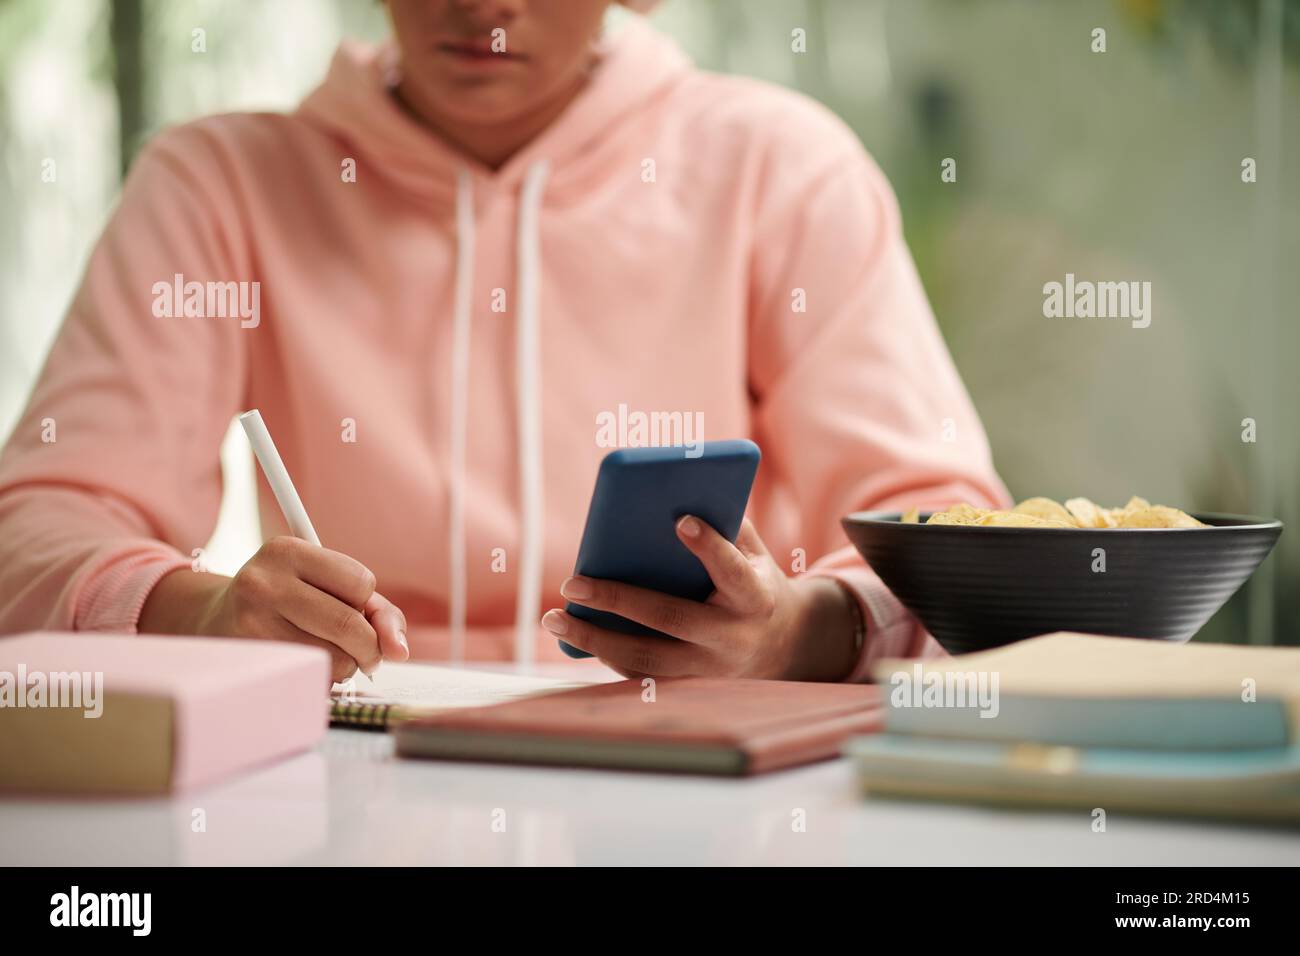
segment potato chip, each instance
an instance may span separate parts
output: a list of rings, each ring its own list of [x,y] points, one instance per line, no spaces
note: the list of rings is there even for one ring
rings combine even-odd
[[[1028,515],[1046,520],[1064,522],[1067,526],[1078,527],[1079,523],[1075,516],[1064,506],[1052,499],[1044,497],[1034,497],[1021,502],[1014,507],[1013,512],[1019,514]]]
[[[1118,527],[1129,528],[1181,528],[1204,527],[1203,523],[1180,510],[1165,506],[1155,505],[1126,511],[1122,514]]]
[[[1121,508],[1103,508],[1086,498],[1071,498],[1063,505],[1050,498],[1036,497],[1023,500],[1010,511],[985,509],[962,503],[931,515],[925,524],[994,527],[1101,529],[1124,528],[1187,528],[1204,527],[1203,523],[1179,509],[1160,505],[1152,505],[1144,498],[1134,496]],[[907,524],[919,522],[918,508],[913,507],[899,519]]]
[[[987,509],[976,508],[968,504],[962,503],[951,507],[943,511],[932,514],[926,524],[968,525],[974,524],[982,517],[988,513]]]
[[[1115,526],[1113,520],[1103,509],[1087,498],[1074,498],[1066,500],[1065,507],[1076,520],[1079,527],[1086,528],[1106,528]]]
[[[900,523],[919,523],[919,510],[917,507],[913,507],[904,512],[900,519]]]
[[[1009,511],[996,511],[984,515],[976,524],[987,527],[1025,527],[1073,529],[1079,527],[1072,521],[1067,521],[1055,518],[1041,518],[1033,515]]]

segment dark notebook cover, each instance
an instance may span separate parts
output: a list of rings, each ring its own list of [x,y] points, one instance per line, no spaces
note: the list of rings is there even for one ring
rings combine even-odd
[[[396,732],[398,754],[406,756],[726,774],[753,774],[835,757],[848,736],[879,731],[883,722],[878,688],[868,686],[737,679],[665,678],[656,680],[652,690],[636,680],[602,684],[486,707],[452,711],[402,724]]]

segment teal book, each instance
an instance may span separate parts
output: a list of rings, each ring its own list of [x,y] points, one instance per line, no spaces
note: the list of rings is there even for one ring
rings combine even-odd
[[[1220,752],[1239,748],[1285,748],[1300,741],[1300,648],[1175,643],[1059,632],[991,650],[937,660],[886,660],[872,670],[886,706],[886,728],[890,733],[1010,743],[1027,742],[1059,746]]]
[[[1168,748],[1215,751],[1243,748],[1287,747],[1291,740],[1290,721],[1287,704],[1277,699],[1249,702],[1228,698],[1161,699],[1157,698],[1115,698],[1091,699],[1012,695],[1002,692],[996,716],[985,718],[978,707],[890,707],[886,712],[886,726],[889,732],[1007,742],[1033,742],[1080,747],[1103,746],[1154,750]]]
[[[1150,751],[1131,748],[1085,748],[941,739],[886,733],[849,740],[845,751],[855,765],[862,788],[868,795],[929,799],[1022,807],[1118,811],[1300,824],[1300,746],[1215,751],[1199,750]]]

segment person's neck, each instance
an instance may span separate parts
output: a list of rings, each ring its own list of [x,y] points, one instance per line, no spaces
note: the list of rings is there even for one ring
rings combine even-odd
[[[396,99],[410,115],[459,150],[493,170],[498,170],[512,157],[555,121],[585,87],[589,73],[584,71],[559,95],[552,98],[541,108],[520,118],[500,123],[476,123],[460,121],[443,115],[430,104],[422,102],[420,95],[400,83],[393,90]]]

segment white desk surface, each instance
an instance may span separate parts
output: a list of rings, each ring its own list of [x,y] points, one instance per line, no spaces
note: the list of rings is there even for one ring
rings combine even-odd
[[[1088,813],[1049,813],[864,799],[857,792],[849,762],[841,760],[749,779],[726,779],[623,772],[405,760],[394,757],[388,734],[333,729],[315,750],[212,787],[167,798],[111,800],[0,798],[0,865],[818,865],[1300,865],[1300,831],[1109,815],[1107,833],[1093,833]],[[192,830],[196,808],[206,815],[206,833]],[[793,827],[797,810],[804,811],[805,832]]]

